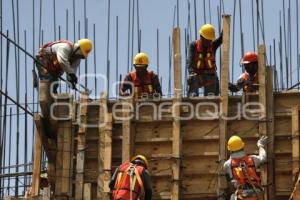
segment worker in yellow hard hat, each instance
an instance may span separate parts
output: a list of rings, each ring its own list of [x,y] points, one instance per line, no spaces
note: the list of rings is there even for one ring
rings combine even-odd
[[[42,80],[49,80],[51,84],[53,82],[58,81],[59,77],[63,75],[65,71],[67,75],[67,79],[71,84],[74,89],[78,81],[76,74],[78,66],[79,67],[81,59],[86,59],[93,48],[92,41],[88,39],[81,39],[74,43],[67,40],[61,40],[50,42],[44,45],[40,48],[39,53],[35,58],[40,62],[35,62],[38,70],[39,78]],[[53,93],[57,93],[58,84],[53,85]]]
[[[110,189],[112,190],[112,194],[113,200],[139,200],[137,199],[152,200],[152,192],[150,176],[148,170],[149,165],[148,161],[146,157],[142,155],[137,155],[132,158],[130,162],[126,162],[120,165],[115,171],[109,184]]]
[[[263,200],[264,191],[261,185],[261,181],[260,177],[257,172],[257,168],[266,161],[267,157],[265,148],[269,139],[265,136],[263,136],[258,140],[257,145],[259,149],[259,155],[246,155],[244,150],[245,144],[239,136],[235,135],[228,140],[227,150],[230,151],[230,157],[224,164],[224,168],[227,180],[230,181],[237,191],[231,195],[231,200]]]
[[[222,32],[219,38],[216,39],[215,34],[215,29],[213,25],[209,24],[205,24],[199,29],[200,39],[194,41],[189,45],[189,49],[187,61],[187,65],[189,76],[187,81],[188,89],[188,96],[199,96],[199,88],[204,87],[204,96],[211,95],[209,94],[215,95],[219,95],[219,82],[216,70],[217,69],[216,62],[216,57],[215,55],[218,48],[222,43]]]
[[[152,97],[155,95],[161,96],[162,92],[160,82],[158,76],[152,71],[147,69],[149,64],[149,58],[147,54],[145,53],[139,53],[135,56],[134,60],[134,64],[135,70],[129,73],[125,78],[120,88],[120,95],[123,96],[127,96],[131,94],[133,94],[135,98]],[[129,90],[130,93],[126,92]]]

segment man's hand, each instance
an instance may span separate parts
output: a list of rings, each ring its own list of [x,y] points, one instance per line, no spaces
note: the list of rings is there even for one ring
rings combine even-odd
[[[70,83],[72,84],[72,88],[75,89],[76,87],[77,82],[78,84],[78,79],[76,75],[72,73],[70,74],[68,74],[67,78]]]
[[[239,90],[237,86],[237,85],[230,83],[228,85],[228,89],[232,92],[238,92]]]
[[[257,145],[259,147],[265,147],[267,145],[268,141],[268,137],[267,136],[263,136],[258,140]]]

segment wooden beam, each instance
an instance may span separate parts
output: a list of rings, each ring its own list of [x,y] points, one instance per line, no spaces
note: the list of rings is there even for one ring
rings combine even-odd
[[[299,107],[297,106],[293,106],[292,109],[292,148],[293,166],[292,164],[293,172],[293,181],[295,185],[295,190],[293,198],[296,199],[300,199],[300,186],[296,184],[300,184],[297,182],[298,180],[300,169],[300,163],[299,158],[300,160],[299,145]]]
[[[42,148],[42,143],[41,134],[40,134],[38,129],[36,128],[35,132],[34,151],[34,161],[33,166],[32,185],[32,196],[37,196],[39,195],[40,185],[41,164]]]
[[[172,190],[172,200],[177,200],[181,199],[181,173],[180,168],[181,170],[182,146],[182,142],[180,116],[180,104],[182,96],[181,70],[181,63],[180,40],[180,28],[178,27],[173,29],[173,47],[174,51],[173,55],[174,65],[174,93],[175,97],[173,101],[173,122],[172,137],[173,135],[172,142],[172,156],[174,160],[172,167],[173,183]]]
[[[226,150],[227,144],[226,146],[227,140],[227,122],[226,118],[228,115],[228,93],[229,71],[229,64],[230,42],[230,27],[231,19],[229,15],[224,15],[223,18],[223,36],[222,55],[221,66],[222,70],[221,77],[221,94],[220,92],[221,97],[220,108],[221,108],[220,117],[219,147],[219,159],[221,164],[225,163],[224,162],[227,158],[227,148]],[[219,198],[217,199],[221,200],[225,199],[225,191],[227,187],[227,183],[225,178],[224,173],[220,173],[218,177],[218,194]]]
[[[97,196],[98,194],[98,199],[109,200],[110,198],[110,190],[109,185],[108,187],[111,178],[112,150],[112,124],[113,126],[112,119],[112,113],[109,113],[107,109],[107,95],[103,94],[100,100],[100,109],[99,116],[100,120],[99,131],[99,146],[98,144],[99,151],[98,158],[99,166],[98,185]]]
[[[122,162],[125,162],[130,160],[133,155],[134,141],[133,137],[134,131],[134,126],[132,122],[132,120],[130,116],[133,114],[134,102],[135,101],[131,98],[127,98],[129,99],[126,99],[122,102],[124,103],[122,107],[123,111],[123,118],[124,118],[122,122],[122,137],[123,135],[122,142]]]
[[[259,102],[263,109],[260,116],[259,131],[259,135],[262,136],[267,135],[267,108],[266,87],[266,76],[265,55],[265,47],[264,45],[260,45],[258,49],[258,68],[259,88]],[[268,200],[268,188],[269,186],[267,180],[268,182],[268,175],[267,171],[268,167],[267,165],[263,165],[259,168],[261,168],[261,180],[262,184],[265,188],[264,198]]]
[[[85,126],[87,122],[88,94],[86,93],[82,93],[80,99],[80,111],[79,115],[80,117],[80,121],[78,133],[77,155],[76,173],[75,200],[81,200],[83,197],[84,183],[84,179],[85,159],[86,137],[86,126]]]
[[[84,186],[84,190],[83,199],[86,200],[92,200],[91,188],[91,186],[92,188],[91,183],[85,183]]]
[[[267,101],[266,99],[267,105],[267,135],[269,140],[267,149],[268,167],[267,165],[268,175],[267,179],[268,187],[268,198],[271,199],[275,199],[275,170],[274,161],[275,157],[274,150],[274,143],[275,139],[274,132],[274,108],[273,77],[273,68],[271,67],[267,67],[266,70],[266,91]]]

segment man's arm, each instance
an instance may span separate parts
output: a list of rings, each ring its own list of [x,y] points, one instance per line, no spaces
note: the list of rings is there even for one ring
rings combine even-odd
[[[267,158],[267,154],[265,149],[265,145],[266,146],[268,142],[268,138],[265,136],[263,136],[258,140],[257,145],[259,149],[259,155],[253,155],[251,156],[257,167],[266,162]]]
[[[145,191],[145,195],[144,200],[152,200],[152,191],[151,180],[150,175],[148,171],[149,170],[144,170],[141,176],[144,186]]]
[[[110,190],[113,190],[115,185],[115,180],[116,182],[117,175],[119,168],[117,168],[114,173],[109,184],[109,185]]]
[[[130,90],[131,93],[132,89],[132,84],[129,83],[132,83],[132,80],[130,75],[129,74],[127,75],[126,76],[123,82],[120,87],[120,94],[122,97],[123,93],[124,93],[128,90]]]
[[[194,59],[196,48],[196,43],[195,41],[191,43],[190,43],[189,47],[188,56],[186,61],[186,65],[188,69],[189,74],[193,73],[193,67]]]
[[[155,91],[155,92],[160,94],[161,95],[162,95],[162,91],[160,83],[159,78],[156,74],[154,74],[152,82],[153,84],[153,88]]]
[[[217,50],[222,43],[223,39],[223,30],[220,34],[220,36],[215,40],[214,40],[212,45],[213,45],[214,50]]]

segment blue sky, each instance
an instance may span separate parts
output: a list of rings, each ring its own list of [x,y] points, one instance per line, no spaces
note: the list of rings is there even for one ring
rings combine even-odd
[[[177,1],[175,0],[139,0],[140,28],[142,32],[141,49],[150,56],[150,68],[157,72],[157,63],[156,38],[157,28],[159,31],[159,56],[160,76],[162,77],[163,93],[167,94],[169,71],[169,55],[168,39],[172,33],[174,7]],[[54,40],[53,0],[42,0],[42,14],[40,19],[40,0],[3,0],[3,31],[9,30],[10,38],[14,39],[13,30],[13,21],[12,2],[14,2],[14,7],[19,1],[19,44],[23,47],[25,46],[24,35],[24,31],[26,31],[27,37],[27,50],[32,53],[38,51],[39,39],[39,26],[40,22],[43,32],[43,40],[46,42]],[[231,30],[232,42],[230,56],[231,61],[230,65],[234,73],[233,79],[236,80],[241,72],[239,65],[241,54],[240,29],[240,18],[242,22],[244,37],[245,52],[253,50],[252,25],[252,19],[251,0],[241,0],[242,18],[239,17],[238,0],[224,0],[224,10],[226,14],[232,15],[231,21],[232,25]],[[119,71],[123,76],[127,73],[128,15],[128,4],[129,0],[111,0],[111,12],[109,56],[110,62],[110,85],[116,78],[116,15],[119,19]],[[296,0],[264,0],[264,14],[265,42],[267,46],[267,54],[268,60],[271,56],[269,53],[269,45],[273,45],[273,39],[276,39],[276,56],[277,65],[279,62],[279,54],[278,50],[279,36],[279,11],[282,10],[283,2],[285,2],[286,14],[287,16],[289,1],[291,4],[291,12],[292,60],[293,72],[296,72],[297,62],[297,58],[296,54],[297,48]],[[108,0],[86,0],[87,4],[88,32],[88,37],[93,40],[93,24],[95,24],[96,30],[96,72],[106,75],[107,58],[107,28]],[[60,37],[74,41],[72,0],[56,0],[56,38],[58,38],[59,25],[62,33]],[[29,102],[33,102],[31,72],[33,62],[28,56],[26,64],[24,55],[20,52],[20,102],[24,102],[25,89],[27,81],[29,93]],[[184,29],[187,28],[188,16],[188,0],[179,0],[179,13],[181,33],[181,42],[183,58],[182,63],[183,73],[185,68],[185,50]],[[11,97],[16,98],[15,57],[15,48],[10,44],[9,77],[8,93]],[[212,23],[218,30],[218,17],[217,8],[220,4],[220,0],[206,0],[206,23]],[[81,28],[80,33],[80,37],[84,37],[84,0],[75,0],[76,8],[75,22],[76,40],[79,38],[78,33],[78,21],[80,21]],[[197,31],[204,23],[203,0],[196,0],[197,10]],[[190,0],[191,6],[191,39],[195,40],[194,0]],[[130,54],[130,64],[133,57],[137,52],[137,25],[135,20],[134,30],[134,42],[133,55]],[[94,73],[94,50],[88,60],[88,71]],[[20,134],[21,147],[24,143],[24,119],[21,115]],[[6,41],[3,39],[3,60],[1,66],[5,70],[6,54]],[[35,45],[33,49],[33,1],[35,6],[35,39],[34,37]],[[96,94],[100,94],[105,88],[99,80],[98,82]],[[87,86],[95,92],[93,79],[90,79]],[[68,9],[68,35],[66,35],[66,12]],[[236,1],[236,11],[235,22],[233,17],[234,3]],[[15,143],[16,129],[13,127],[13,143]],[[297,73],[293,73],[293,83],[296,83]],[[27,73],[28,79],[25,78],[25,66],[29,67]],[[81,70],[84,70],[84,61],[81,65]],[[29,126],[29,132],[32,133],[32,126]],[[209,14],[209,4],[211,9],[211,18]],[[14,114],[16,112],[15,106],[12,106]],[[274,65],[274,57],[272,54],[272,62]],[[20,164],[24,160],[21,155]],[[30,104],[30,110],[35,109]],[[255,34],[256,32],[256,18],[255,20]],[[11,153],[15,154],[14,147]],[[256,7],[256,1],[252,1]],[[263,17],[261,11],[259,16]],[[15,122],[16,118],[14,115],[13,119]],[[28,145],[31,147],[31,140]],[[217,52],[219,56],[220,48]],[[233,47],[233,40],[235,44]],[[15,159],[11,162],[14,163]]]

